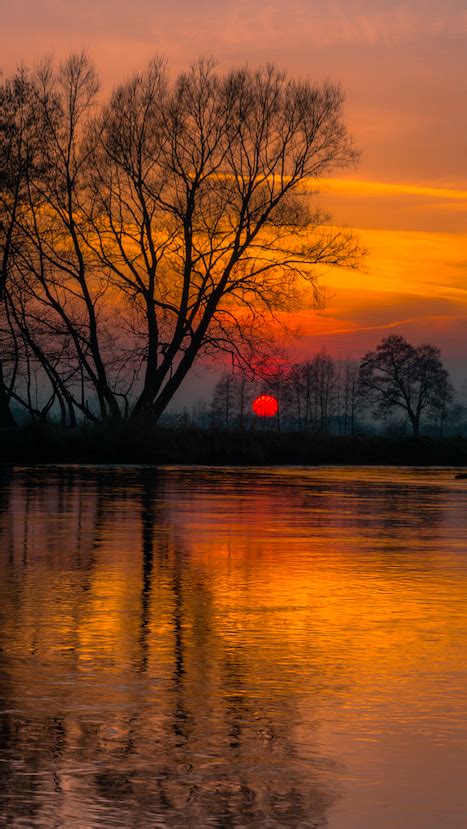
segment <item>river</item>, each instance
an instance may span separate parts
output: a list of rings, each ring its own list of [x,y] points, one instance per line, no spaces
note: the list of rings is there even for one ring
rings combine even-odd
[[[185,468],[46,466],[0,470],[0,826],[78,829],[169,827],[308,827],[312,829],[465,829],[467,820],[467,481],[457,480],[453,469],[363,468]]]

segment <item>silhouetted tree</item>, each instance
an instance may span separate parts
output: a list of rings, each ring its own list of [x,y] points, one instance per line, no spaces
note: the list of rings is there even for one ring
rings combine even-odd
[[[315,428],[327,433],[330,430],[331,420],[337,413],[338,377],[336,364],[332,357],[323,348],[315,357],[311,365],[311,369],[313,377],[313,381],[311,388],[312,395],[311,400]]]
[[[290,80],[272,67],[255,72],[243,68],[220,76],[210,64],[202,61],[170,83],[162,62],[154,61],[145,72],[116,89],[93,133],[92,181],[91,245],[115,290],[131,304],[134,334],[140,344],[143,386],[135,405],[135,415],[149,410],[156,419],[166,407],[199,354],[221,350],[230,352],[238,362],[268,347],[272,338],[269,320],[281,310],[291,310],[301,303],[297,285],[308,283],[312,306],[321,301],[315,265],[357,266],[360,251],[351,234],[332,229],[321,212],[308,209],[303,183],[355,162],[356,155],[342,120],[342,93],[337,86]]]
[[[97,105],[98,78],[86,54],[74,54],[58,67],[46,60],[35,73],[22,72],[2,86],[0,97],[2,248],[0,295],[3,305],[0,364],[0,423],[8,421],[10,399],[22,404],[33,418],[44,419],[57,408],[62,422],[74,424],[78,415],[93,420],[149,413],[156,419],[162,414],[199,355],[229,353],[236,365],[256,369],[273,351],[278,331],[289,332],[280,313],[302,306],[317,307],[323,301],[315,266],[326,265],[357,267],[362,252],[350,232],[333,229],[322,212],[309,207],[320,177],[354,162],[356,154],[342,119],[343,96],[338,86],[290,80],[271,66],[259,71],[235,70],[221,76],[209,62],[200,62],[171,82],[162,61],[153,61],[147,70],[116,89],[108,105]],[[2,375],[8,345],[8,382]]]
[[[9,312],[9,283],[15,255],[18,251],[20,219],[28,200],[27,195],[28,180],[32,169],[38,162],[38,143],[34,127],[33,85],[27,71],[21,68],[12,77],[0,80],[0,299],[1,317],[0,340],[0,425],[7,426],[15,424],[10,408],[11,400],[19,365],[19,343],[12,330],[11,319]],[[10,364],[9,378],[7,382],[6,364]]]
[[[33,177],[30,184],[31,199],[29,213],[23,230],[29,241],[28,255],[23,262],[23,291],[27,292],[26,310],[34,319],[36,332],[40,339],[42,352],[48,357],[52,343],[59,352],[64,342],[68,342],[67,359],[60,364],[61,376],[76,407],[89,417],[90,413],[83,393],[79,401],[80,386],[92,390],[98,400],[98,413],[101,418],[118,417],[120,412],[116,394],[114,349],[109,317],[110,309],[106,301],[107,285],[106,276],[96,268],[88,245],[89,225],[86,218],[87,174],[90,161],[89,131],[99,84],[94,68],[85,54],[74,54],[56,69],[50,61],[43,62],[35,77],[37,119],[43,138],[44,173]]]
[[[411,424],[414,436],[418,436],[423,415],[441,411],[453,394],[447,371],[442,363],[439,349],[429,344],[417,346],[411,345],[404,337],[392,335],[382,340],[374,352],[369,352],[363,357],[360,368],[360,383],[367,396],[369,402],[373,404],[375,415],[384,417],[396,411],[403,411],[407,416]]]
[[[252,397],[252,384],[245,371],[237,367],[232,371],[223,373],[215,387],[210,408],[210,418],[213,425],[226,429],[234,428],[243,431]]]
[[[339,362],[337,369],[338,374],[337,387],[337,414],[339,421],[339,433],[346,435],[353,435],[357,418],[362,412],[363,403],[359,378],[359,364],[355,361],[347,360],[344,362]]]
[[[233,389],[233,376],[231,372],[224,372],[216,384],[212,398],[210,412],[212,425],[228,430],[231,425],[233,400],[232,401]]]
[[[300,429],[326,432],[330,431],[333,419],[338,415],[338,411],[340,372],[340,366],[323,348],[314,358],[293,366],[288,371],[282,370],[281,392],[283,412],[286,418]]]

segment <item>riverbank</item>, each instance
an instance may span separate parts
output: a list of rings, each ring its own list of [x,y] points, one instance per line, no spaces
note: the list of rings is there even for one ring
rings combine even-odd
[[[139,464],[274,465],[370,464],[467,466],[467,438],[436,439],[423,437],[417,439],[406,437],[316,435],[292,432],[266,432],[230,433],[208,430],[141,429],[126,424],[115,427],[84,427],[72,430],[49,425],[25,427],[0,431],[0,464],[70,463]]]

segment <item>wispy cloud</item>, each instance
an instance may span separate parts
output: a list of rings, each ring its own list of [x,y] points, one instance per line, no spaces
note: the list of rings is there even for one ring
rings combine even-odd
[[[445,200],[467,201],[467,190],[452,188],[425,186],[403,183],[392,183],[353,179],[336,179],[322,180],[319,184],[320,188],[328,191],[357,197],[362,196],[366,197],[399,196],[429,197],[434,199]],[[306,182],[304,186],[313,189],[317,182]]]
[[[390,330],[396,328],[400,328],[409,325],[426,326],[428,331],[429,323],[441,323],[446,325],[450,325],[455,321],[463,320],[467,321],[467,314],[462,315],[428,315],[392,321],[387,323],[371,325],[351,325],[343,327],[325,327],[318,331],[307,331],[306,337],[323,338],[323,332],[328,336],[347,334],[355,334],[364,332],[381,331]]]
[[[135,0],[130,4],[123,0],[82,0],[79,4],[53,0],[17,0],[2,9],[2,25],[10,27],[21,22],[23,28],[32,24],[41,30],[68,31],[72,24],[74,32],[87,36],[126,32],[128,37],[138,36],[143,40],[158,38],[168,31],[178,32],[181,39],[193,34],[193,25],[204,41],[216,36],[226,43],[235,42],[239,45],[247,40],[274,43],[292,35],[298,43],[304,38],[316,48],[338,43],[351,44],[368,44],[389,43],[431,35],[438,37],[446,34],[460,36],[467,31],[467,11],[463,0],[409,0],[405,2],[386,0],[273,0],[259,0],[255,3],[245,0],[199,0],[195,3],[190,0]]]

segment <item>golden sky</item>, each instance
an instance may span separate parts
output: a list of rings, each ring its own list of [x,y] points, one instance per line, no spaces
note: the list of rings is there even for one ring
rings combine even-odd
[[[439,345],[459,381],[463,379],[463,359],[467,343],[467,222],[467,48],[467,9],[464,0],[261,0],[253,4],[246,0],[190,0],[133,0],[83,0],[78,4],[62,0],[0,0],[2,16],[0,66],[8,73],[22,60],[28,64],[47,53],[61,57],[73,49],[86,47],[95,60],[106,90],[158,53],[168,56],[171,72],[185,67],[200,55],[212,55],[222,69],[241,62],[251,65],[272,61],[293,74],[340,81],[346,92],[346,120],[363,155],[358,169],[329,184],[321,198],[323,206],[332,210],[337,221],[357,229],[369,252],[363,273],[327,275],[330,298],[323,317],[304,315],[305,337],[298,348],[306,354],[324,345],[343,356],[359,356],[392,329],[418,342],[430,340]]]
[[[331,352],[342,357],[357,357],[389,333],[401,333],[416,342],[431,341],[440,346],[458,382],[466,377],[463,366],[467,335],[467,191],[460,188],[446,188],[386,182],[336,179],[329,184],[321,199],[333,209],[334,216],[340,221],[352,224],[369,252],[361,273],[342,271],[327,272],[324,279],[329,295],[325,310],[318,318],[310,313],[302,314],[302,326],[306,335],[298,350],[313,351],[313,343],[325,343]]]

